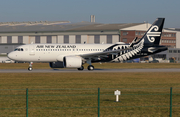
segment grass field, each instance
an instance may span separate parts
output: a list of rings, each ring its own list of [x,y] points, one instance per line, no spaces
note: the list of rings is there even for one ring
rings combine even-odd
[[[26,108],[26,96],[25,98],[26,90],[24,89],[29,88],[29,117],[47,117],[52,116],[65,117],[63,116],[69,117],[73,116],[74,117],[97,117],[97,88],[100,87],[100,115],[104,117],[169,117],[169,109],[170,97],[169,93],[170,91],[170,87],[173,87],[173,117],[180,117],[179,109],[180,111],[180,73],[176,72],[172,73],[171,72],[167,73],[121,73],[93,73],[93,71],[90,73],[31,73],[0,73],[0,117],[13,116],[18,116],[18,117],[26,115],[25,106]],[[119,68],[179,68],[179,64],[127,64],[118,64]],[[0,69],[27,69],[28,64],[0,64]],[[96,68],[118,68],[114,63],[110,64],[95,64]],[[121,102],[115,102],[115,97],[113,94],[116,89],[121,91],[122,95],[120,97]],[[48,69],[48,64],[40,63],[34,64],[34,69]],[[6,89],[16,89],[14,90],[4,90]]]
[[[93,63],[94,67],[100,69],[98,68],[103,69],[125,69],[132,68],[130,69],[146,68],[180,68],[180,63],[101,63],[103,64],[97,63]],[[12,63],[8,64],[4,63],[0,63],[0,69],[27,69],[29,67],[29,63]],[[34,63],[33,65],[33,69],[52,69],[49,67],[49,63]],[[84,67],[86,69],[88,65],[89,64],[85,64]]]

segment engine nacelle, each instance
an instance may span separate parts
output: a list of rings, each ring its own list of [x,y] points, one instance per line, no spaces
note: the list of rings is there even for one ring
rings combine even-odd
[[[50,62],[49,65],[51,68],[64,68],[63,62]]]
[[[82,65],[82,58],[81,57],[71,56],[67,56],[63,58],[64,67],[71,68],[80,68]]]

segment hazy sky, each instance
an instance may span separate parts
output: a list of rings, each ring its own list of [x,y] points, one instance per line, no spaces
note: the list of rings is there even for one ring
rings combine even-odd
[[[90,15],[95,15],[96,19],[95,18],[96,22],[101,23],[141,23],[147,21],[152,24],[156,18],[161,17],[166,18],[165,23],[165,28],[180,28],[180,0],[0,0],[0,22],[14,22],[19,21],[17,22],[28,21],[68,21],[73,22],[90,21]]]

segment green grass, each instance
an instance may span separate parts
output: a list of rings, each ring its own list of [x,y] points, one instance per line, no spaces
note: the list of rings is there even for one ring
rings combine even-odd
[[[100,93],[101,91],[100,100],[100,115],[103,117],[138,117],[142,116],[153,117],[164,117],[169,116],[169,95],[170,87],[173,87],[173,117],[177,117],[180,116],[179,110],[180,108],[180,87],[180,83],[179,76],[180,78],[180,73],[177,72],[171,73],[108,73],[75,73],[0,73],[0,108],[7,108],[5,109],[1,109],[0,116],[4,117],[9,116],[25,116],[26,97],[25,96],[26,92],[25,89],[29,87],[29,117],[47,117],[52,116],[65,117],[97,117],[97,88],[100,87]],[[115,97],[113,94],[116,89],[121,91],[122,95],[120,97],[121,102],[115,102]],[[3,89],[17,89],[15,90],[1,90]],[[128,64],[119,64],[122,65],[130,65]],[[16,109],[18,108],[25,108],[23,109]],[[173,63],[172,66],[176,66]],[[52,108],[57,107],[59,108]]]
[[[97,63],[93,63],[94,67],[100,69],[127,69],[132,68],[130,69],[143,68],[180,68],[180,63],[101,63],[103,64]],[[29,67],[29,63],[7,63],[9,64],[5,63],[0,63],[0,69],[27,69]],[[49,63],[34,63],[33,65],[33,69],[52,69],[49,67]],[[88,64],[85,64],[84,66],[85,70],[87,68]]]

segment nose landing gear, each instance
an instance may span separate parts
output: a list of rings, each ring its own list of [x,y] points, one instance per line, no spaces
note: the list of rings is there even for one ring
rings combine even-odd
[[[33,62],[30,62],[28,70],[31,71],[33,70],[32,66]]]

